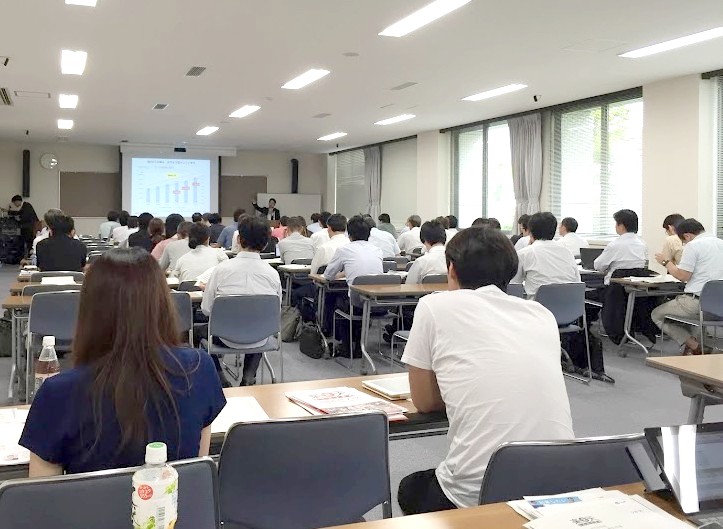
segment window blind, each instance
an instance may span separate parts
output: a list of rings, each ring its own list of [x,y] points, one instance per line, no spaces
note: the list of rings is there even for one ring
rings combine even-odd
[[[717,236],[723,239],[723,77],[717,77],[716,81],[717,87],[717,125],[716,129],[717,157],[716,199],[716,214]]]
[[[367,213],[369,201],[369,190],[365,183],[365,166],[363,149],[340,153],[335,155],[336,161],[336,211],[348,217],[361,213]]]

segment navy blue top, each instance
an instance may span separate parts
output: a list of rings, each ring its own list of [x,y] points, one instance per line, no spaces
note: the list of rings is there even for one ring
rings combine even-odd
[[[65,371],[45,381],[36,395],[19,443],[44,460],[59,465],[69,473],[75,473],[143,465],[145,456],[145,444],[130,446],[118,453],[121,437],[121,432],[112,401],[108,399],[103,405],[100,435],[98,442],[90,395],[91,371],[89,367],[83,366]],[[161,441],[167,444],[169,461],[198,457],[201,430],[210,425],[224,407],[226,402],[213,361],[207,352],[176,347],[172,352],[188,376],[168,374],[171,387],[174,392],[180,425],[179,429],[175,413],[170,407],[163,408],[159,414],[152,405],[148,406],[149,442]],[[169,370],[179,371],[177,363],[169,358]]]

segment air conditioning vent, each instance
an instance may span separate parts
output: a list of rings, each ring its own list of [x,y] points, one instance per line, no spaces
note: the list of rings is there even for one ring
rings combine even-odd
[[[0,106],[12,106],[13,102],[6,88],[0,88]]]
[[[407,82],[391,88],[390,90],[394,91],[398,91],[403,90],[412,86],[414,86],[418,84],[419,83],[413,82]]]
[[[329,113],[319,113],[321,114],[314,115],[313,118],[322,119],[331,116],[331,114]]]
[[[190,68],[186,74],[186,76],[191,77],[198,77],[204,73],[206,69],[206,67],[198,66],[194,66]]]
[[[153,106],[153,110],[164,110],[170,105],[166,104],[160,103]]]

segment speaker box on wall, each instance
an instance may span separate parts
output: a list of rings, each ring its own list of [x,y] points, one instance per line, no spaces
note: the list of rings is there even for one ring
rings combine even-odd
[[[296,159],[291,159],[292,175],[292,184],[291,186],[293,195],[298,193],[299,177],[299,161]]]
[[[22,197],[30,197],[30,151],[26,149],[27,150],[23,150],[23,158],[22,181]]]

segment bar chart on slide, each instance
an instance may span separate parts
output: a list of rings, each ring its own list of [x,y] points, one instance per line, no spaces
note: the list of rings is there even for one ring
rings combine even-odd
[[[132,196],[131,213],[137,215],[146,211],[158,216],[166,216],[172,213],[178,213],[189,217],[194,211],[205,212],[210,211],[210,160],[172,159],[132,158]]]

